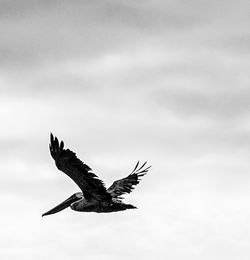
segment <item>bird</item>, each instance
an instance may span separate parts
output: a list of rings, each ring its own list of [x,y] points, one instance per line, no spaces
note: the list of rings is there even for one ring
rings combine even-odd
[[[77,185],[81,191],[74,194],[58,205],[50,210],[41,215],[43,216],[49,215],[57,213],[69,207],[74,211],[87,212],[106,213],[122,211],[129,209],[136,209],[136,207],[130,204],[126,204],[122,201],[123,197],[120,197],[126,193],[130,193],[139,182],[142,176],[144,176],[152,166],[146,166],[147,161],[142,164],[138,161],[132,171],[127,177],[114,181],[112,185],[107,189],[103,181],[94,173],[90,167],[79,159],[73,151],[64,148],[64,141],[59,142],[58,138],[51,133],[50,136],[50,142],[49,147],[50,153],[55,162],[56,167],[70,177]]]

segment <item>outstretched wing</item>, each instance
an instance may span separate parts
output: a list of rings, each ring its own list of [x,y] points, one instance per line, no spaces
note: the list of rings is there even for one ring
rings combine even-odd
[[[116,181],[109,187],[107,191],[110,193],[113,198],[121,198],[120,196],[125,193],[130,193],[134,188],[134,186],[138,184],[140,180],[140,177],[144,176],[148,171],[151,166],[145,168],[144,166],[145,166],[147,162],[143,163],[143,165],[139,167],[139,161],[138,161],[134,169],[131,173],[131,174],[127,176],[128,177]]]
[[[49,147],[51,155],[55,161],[57,168],[67,174],[79,187],[82,191],[84,196],[87,200],[94,199],[99,200],[110,200],[111,198],[110,194],[107,191],[103,183],[95,174],[91,172],[91,168],[78,159],[75,153],[68,149],[64,149],[64,144],[62,140],[59,144],[58,139],[51,134],[50,139],[50,143]]]

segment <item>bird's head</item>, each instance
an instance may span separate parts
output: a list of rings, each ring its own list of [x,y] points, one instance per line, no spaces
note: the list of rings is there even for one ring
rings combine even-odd
[[[79,193],[76,193],[71,196],[67,199],[58,205],[42,215],[42,216],[51,215],[49,214],[54,214],[61,211],[66,208],[70,206],[71,206],[71,204],[82,199],[83,198],[83,194],[81,192],[77,192]]]

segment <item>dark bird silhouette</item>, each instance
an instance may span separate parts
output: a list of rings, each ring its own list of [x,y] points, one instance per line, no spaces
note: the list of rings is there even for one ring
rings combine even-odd
[[[139,182],[141,177],[146,174],[151,166],[145,167],[147,162],[144,163],[139,167],[139,160],[132,172],[125,178],[116,181],[106,190],[104,183],[92,171],[90,167],[77,158],[76,154],[70,150],[64,148],[64,142],[62,141],[59,143],[58,139],[51,134],[49,147],[51,155],[55,162],[57,168],[66,174],[77,184],[81,191],[74,194],[57,206],[42,215],[43,216],[56,213],[70,206],[70,208],[76,211],[104,213],[120,211],[136,208],[134,205],[123,203],[121,195],[126,193],[130,193]]]

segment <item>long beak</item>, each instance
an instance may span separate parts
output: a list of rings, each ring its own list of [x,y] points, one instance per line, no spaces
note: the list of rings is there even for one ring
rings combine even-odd
[[[42,217],[48,215],[56,213],[63,210],[64,209],[68,207],[74,202],[80,199],[81,198],[77,197],[75,194],[69,197],[69,198],[58,205],[52,209],[42,215]]]

